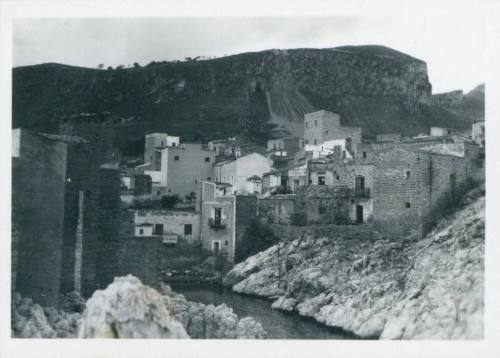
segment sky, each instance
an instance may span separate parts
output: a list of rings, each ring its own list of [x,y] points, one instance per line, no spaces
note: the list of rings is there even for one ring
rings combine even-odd
[[[13,63],[15,67],[51,62],[87,67],[128,65],[136,62],[144,66],[152,61],[173,60],[199,56],[219,56],[277,48],[328,48],[345,45],[360,45],[373,44],[387,46],[427,62],[430,82],[433,86],[433,94],[460,89],[466,92],[485,81],[484,64],[485,43],[483,22],[480,17],[424,17],[337,17],[257,17],[121,18],[19,19],[14,20],[14,36]]]

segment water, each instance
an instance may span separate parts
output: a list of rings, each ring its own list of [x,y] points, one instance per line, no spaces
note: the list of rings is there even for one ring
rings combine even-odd
[[[202,286],[195,284],[182,284],[178,283],[170,285],[175,291],[184,295],[188,300],[208,304],[218,305],[223,303],[232,308],[235,313],[241,318],[251,316],[261,323],[263,327],[268,333],[267,338],[272,339],[352,339],[352,336],[340,330],[327,327],[318,323],[314,320],[299,316],[298,314],[285,312],[277,310],[271,308],[271,301],[251,296],[237,294],[228,289],[215,286]]]

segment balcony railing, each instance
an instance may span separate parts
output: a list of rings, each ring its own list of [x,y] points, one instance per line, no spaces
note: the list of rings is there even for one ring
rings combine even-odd
[[[226,220],[223,219],[209,218],[209,225],[212,227],[217,229],[221,228],[225,228],[226,226]]]
[[[353,194],[351,194],[355,197],[363,198],[367,198],[371,197],[370,188],[356,188],[354,189],[353,190]]]

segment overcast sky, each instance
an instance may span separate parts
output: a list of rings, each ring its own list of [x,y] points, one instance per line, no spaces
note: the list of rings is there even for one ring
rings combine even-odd
[[[171,60],[197,56],[217,56],[276,48],[325,48],[347,45],[377,44],[387,46],[408,54],[427,62],[430,80],[434,93],[458,89],[469,90],[484,81],[484,28],[480,18],[440,17],[389,18],[383,17],[297,17],[290,18],[264,17],[245,18],[236,17],[214,18],[151,18],[19,19],[14,22],[14,66],[20,66],[50,62],[54,62],[88,67],[127,65],[136,62],[145,65],[152,61]]]

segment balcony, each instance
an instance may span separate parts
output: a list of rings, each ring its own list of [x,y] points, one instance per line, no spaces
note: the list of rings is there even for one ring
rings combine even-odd
[[[354,188],[352,194],[353,197],[362,198],[369,198],[371,197],[370,188]]]
[[[217,218],[209,218],[209,224],[212,228],[217,229],[221,229],[226,227],[226,221],[225,219]]]

